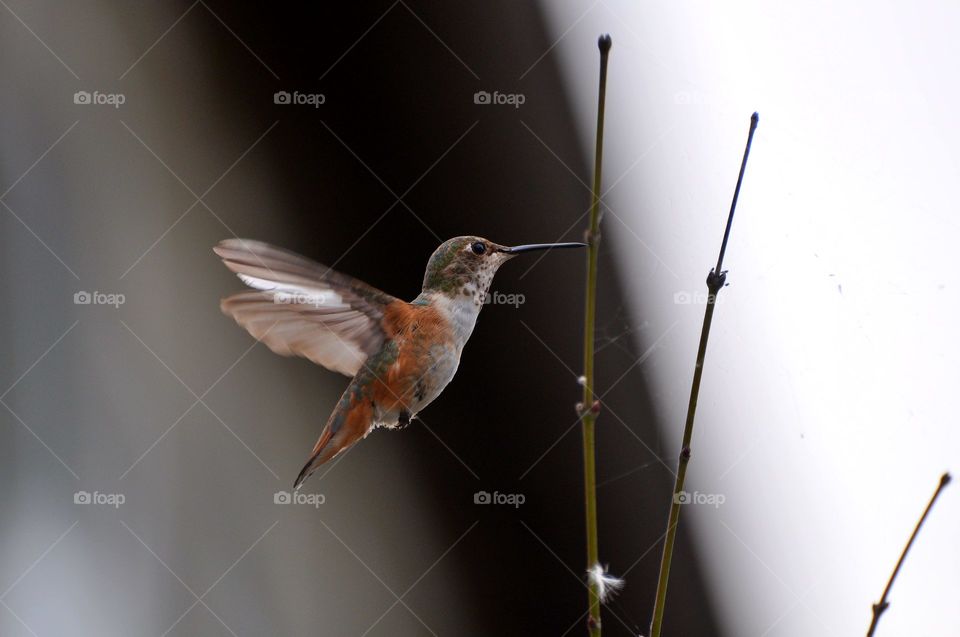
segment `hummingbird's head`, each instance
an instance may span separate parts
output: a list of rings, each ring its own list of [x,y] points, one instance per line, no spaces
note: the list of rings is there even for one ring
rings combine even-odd
[[[471,298],[478,304],[482,304],[498,268],[506,261],[523,252],[556,248],[583,247],[582,243],[534,244],[511,247],[500,245],[483,238],[474,236],[462,236],[447,240],[436,249],[428,262],[423,285],[423,292],[440,292],[451,298],[461,296]]]

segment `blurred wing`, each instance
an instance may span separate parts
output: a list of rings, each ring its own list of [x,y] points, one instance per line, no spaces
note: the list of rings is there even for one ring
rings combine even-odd
[[[385,307],[397,299],[360,281],[332,270],[300,255],[258,241],[230,239],[222,242],[213,249],[230,270],[234,272],[249,286],[258,290],[237,294],[221,300],[221,311],[231,316],[252,335],[278,354],[302,356],[331,370],[353,377],[368,356],[378,350],[384,339],[381,321]]]

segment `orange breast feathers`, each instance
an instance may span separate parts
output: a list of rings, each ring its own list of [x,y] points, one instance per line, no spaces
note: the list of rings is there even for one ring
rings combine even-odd
[[[387,338],[393,340],[397,348],[397,359],[385,372],[374,387],[374,399],[383,409],[413,412],[410,406],[419,400],[418,395],[423,393],[423,384],[429,382],[429,373],[436,363],[432,358],[436,350],[433,346],[452,340],[452,331],[448,321],[436,308],[426,305],[414,305],[400,301],[395,301],[387,306],[381,323]]]

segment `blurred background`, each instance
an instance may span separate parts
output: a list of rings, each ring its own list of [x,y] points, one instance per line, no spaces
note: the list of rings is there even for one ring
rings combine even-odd
[[[378,431],[307,482],[297,503],[286,494],[347,380],[306,361],[275,356],[219,312],[219,299],[244,287],[209,249],[224,237],[256,238],[290,248],[402,298],[416,297],[431,250],[451,235],[478,234],[502,243],[579,240],[586,225],[596,109],[597,35],[611,33],[597,367],[605,408],[598,425],[600,556],[627,586],[604,612],[604,634],[637,635],[647,630],[704,299],[752,111],[762,117],[727,257],[730,286],[721,294],[708,355],[688,485],[701,501],[684,508],[667,607],[666,635],[863,634],[890,570],[943,470],[956,469],[960,440],[954,426],[959,275],[950,260],[960,232],[954,211],[958,170],[957,6],[930,2],[909,8],[848,2],[772,8],[758,3],[495,2],[466,5],[412,0],[263,9],[216,1],[126,3],[0,1],[0,289],[0,484],[0,635],[397,635],[584,634],[585,606],[581,442],[574,409],[579,393],[584,257],[568,251],[513,261],[499,272],[492,290],[515,301],[486,306],[452,385],[403,432]],[[878,635],[957,634],[960,507],[949,489],[930,517],[893,590]],[[519,505],[476,503],[481,492],[512,495]]]

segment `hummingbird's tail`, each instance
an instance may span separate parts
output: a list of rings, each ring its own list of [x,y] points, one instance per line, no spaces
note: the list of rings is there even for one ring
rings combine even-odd
[[[356,389],[352,382],[340,400],[335,410],[326,424],[312,451],[311,456],[300,472],[294,484],[294,490],[299,489],[302,485],[318,467],[346,450],[366,435],[373,427],[373,402],[360,398],[363,392]]]

